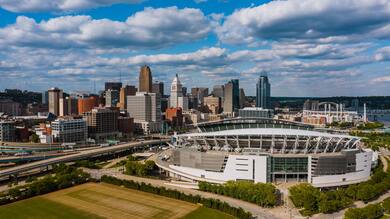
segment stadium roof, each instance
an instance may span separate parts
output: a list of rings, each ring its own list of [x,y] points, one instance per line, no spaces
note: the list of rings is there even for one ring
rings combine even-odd
[[[298,136],[322,137],[326,137],[333,138],[331,137],[342,138],[347,138],[352,139],[350,138],[360,139],[359,137],[347,135],[334,134],[322,132],[305,130],[292,129],[274,128],[248,128],[244,129],[238,129],[209,132],[196,133],[182,134],[177,136],[184,137],[207,136],[237,136],[260,135],[277,135]]]

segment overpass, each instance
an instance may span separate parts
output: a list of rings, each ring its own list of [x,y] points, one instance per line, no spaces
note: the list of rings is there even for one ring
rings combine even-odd
[[[109,154],[127,150],[131,148],[142,147],[149,145],[154,145],[159,144],[166,143],[170,141],[170,139],[160,139],[156,140],[150,140],[146,141],[129,143],[118,145],[82,151],[76,154],[72,154],[59,157],[52,158],[40,161],[30,163],[2,170],[0,170],[0,178],[14,175],[18,175],[20,173],[56,164],[70,162],[74,161],[93,157],[98,156],[105,154]]]

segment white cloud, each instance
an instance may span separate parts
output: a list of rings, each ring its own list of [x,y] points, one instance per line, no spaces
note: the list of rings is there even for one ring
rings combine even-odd
[[[6,10],[14,12],[43,12],[47,11],[51,12],[56,11],[73,11],[100,7],[104,6],[108,6],[119,3],[134,4],[142,2],[144,0],[0,0],[0,7]]]
[[[89,16],[65,16],[53,18],[46,21],[37,22],[33,19],[23,16],[18,16],[15,24],[0,29],[0,46],[7,47],[13,46],[22,47],[56,48],[82,47],[95,49],[104,48],[108,49],[115,48],[131,48],[135,49],[146,48],[160,48],[179,43],[190,42],[206,37],[210,30],[210,25],[209,21],[199,9],[168,7],[170,8],[146,8],[142,11],[138,12],[131,16],[124,22],[102,19],[97,20],[93,19]]]
[[[284,1],[275,1],[255,7],[241,9],[236,11],[231,15],[227,17],[223,25],[216,30],[219,37],[223,42],[240,44],[244,42],[248,44],[263,40],[298,39],[308,40],[318,39],[324,42],[343,41],[349,40],[348,36],[363,35],[368,38],[371,37],[384,37],[390,33],[388,25],[390,18],[390,2],[387,0],[352,0],[344,1],[322,0],[288,0]]]
[[[378,77],[371,80],[371,83],[379,83],[390,82],[390,76],[380,76],[382,77]]]

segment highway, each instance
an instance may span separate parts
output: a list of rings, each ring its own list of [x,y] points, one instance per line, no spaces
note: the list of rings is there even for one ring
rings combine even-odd
[[[44,160],[30,163],[2,170],[0,170],[0,178],[7,177],[7,176],[16,175],[20,173],[56,164],[69,162],[93,157],[99,155],[105,154],[109,154],[115,152],[126,150],[130,148],[137,147],[141,147],[147,145],[152,145],[165,143],[171,140],[169,139],[160,139],[156,140],[150,140],[139,142],[135,142],[118,145],[82,151],[76,154],[67,155],[59,157]]]

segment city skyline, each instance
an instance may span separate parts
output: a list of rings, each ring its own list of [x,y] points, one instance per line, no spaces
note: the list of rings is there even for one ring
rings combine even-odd
[[[273,85],[273,96],[355,96],[386,95],[390,94],[390,51],[389,40],[390,2],[382,0],[374,1],[356,0],[348,2],[318,1],[309,0],[299,1],[262,1],[254,4],[250,1],[158,1],[116,0],[97,1],[93,0],[81,1],[56,0],[51,2],[39,1],[31,2],[2,0],[0,4],[0,75],[5,79],[0,82],[0,89],[12,88],[42,91],[56,86],[67,91],[85,90],[89,91],[102,90],[106,81],[120,81],[124,84],[137,85],[140,66],[147,65],[153,70],[153,80],[164,81],[166,91],[175,74],[179,74],[184,87],[207,87],[211,90],[214,85],[222,85],[231,79],[238,78],[247,95],[254,96],[256,91],[255,81],[263,70],[267,71]],[[338,16],[347,12],[348,16]]]

